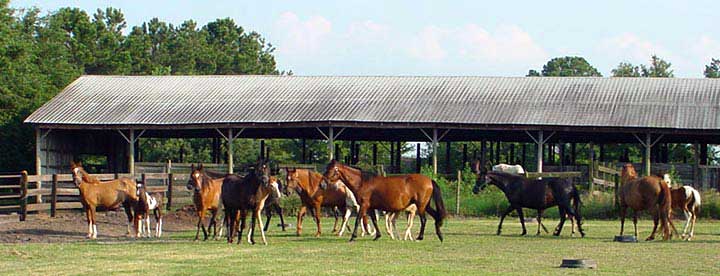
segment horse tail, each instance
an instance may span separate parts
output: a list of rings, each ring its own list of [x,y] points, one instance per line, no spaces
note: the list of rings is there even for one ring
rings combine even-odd
[[[573,201],[573,206],[572,206],[576,214],[579,216],[579,207],[581,204],[580,192],[579,192],[577,188],[574,185],[572,186],[573,190],[573,195],[572,193]]]
[[[672,207],[671,192],[669,186],[665,185],[664,181],[661,181],[660,186],[661,190],[658,199],[658,204],[660,217],[662,225],[664,228],[663,233],[664,239],[669,239],[670,235],[670,227],[669,223]]]
[[[434,219],[438,222],[438,226],[442,226],[443,221],[447,216],[448,214],[446,209],[444,203],[442,196],[442,192],[435,180],[432,180],[433,191],[432,192],[432,197],[435,202],[436,207],[437,209],[437,213]]]

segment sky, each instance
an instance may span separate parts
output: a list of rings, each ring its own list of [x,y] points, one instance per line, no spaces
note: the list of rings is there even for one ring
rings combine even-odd
[[[705,66],[713,57],[720,58],[720,28],[716,27],[720,1],[614,1],[396,1],[392,0],[336,1],[185,1],[134,0],[116,1],[11,1],[11,6],[17,8],[35,6],[46,12],[69,6],[82,8],[92,14],[96,9],[111,6],[122,10],[129,26],[135,26],[154,18],[178,25],[185,20],[192,19],[203,25],[215,19],[228,17],[247,30],[257,31],[277,48],[275,53],[279,70],[291,70],[297,75],[432,75],[524,76],[531,69],[540,70],[550,58],[562,56],[583,56],[605,76],[619,63],[647,64],[653,53],[672,63],[676,77],[701,77]]]

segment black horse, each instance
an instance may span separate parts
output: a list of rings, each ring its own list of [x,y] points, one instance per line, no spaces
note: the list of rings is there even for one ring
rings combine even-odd
[[[488,172],[478,172],[476,184],[472,190],[476,194],[490,184],[497,186],[505,195],[511,205],[503,212],[498,226],[497,235],[501,235],[502,224],[506,216],[515,209],[518,213],[521,225],[523,230],[521,235],[526,235],[527,232],[525,226],[522,208],[528,208],[538,210],[538,217],[537,215],[538,226],[537,235],[539,235],[541,225],[547,233],[547,229],[542,224],[541,219],[545,209],[555,206],[559,206],[560,222],[552,235],[559,236],[568,214],[577,220],[579,232],[583,238],[585,236],[582,226],[581,218],[578,206],[580,203],[579,193],[570,180],[556,178],[534,179],[529,179],[522,176],[501,172],[492,171]],[[574,201],[574,209],[570,201]]]

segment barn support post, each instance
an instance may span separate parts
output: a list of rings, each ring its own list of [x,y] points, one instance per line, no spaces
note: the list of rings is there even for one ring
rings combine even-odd
[[[528,144],[524,143],[522,145],[522,151],[521,164],[524,168],[526,167],[527,155],[527,145]]]
[[[576,160],[577,162],[576,156],[577,158],[577,148],[576,143],[572,143],[571,146],[571,164],[572,166],[576,166],[577,165]]]
[[[465,142],[462,146],[462,161],[461,168],[464,170],[466,168],[466,164],[468,160],[467,161],[468,153],[468,147],[466,143]]]
[[[420,129],[423,134],[430,140],[431,144],[432,154],[432,158],[433,174],[437,174],[438,170],[437,157],[437,151],[439,144],[440,140],[445,137],[450,130],[450,129],[445,130],[441,135],[438,135],[438,129],[434,128],[431,136],[425,130],[421,129]]]
[[[594,170],[595,164],[595,158],[594,145],[592,141],[588,145],[589,150],[588,153],[589,164],[588,169],[589,187],[589,191],[594,191],[594,178],[595,174]]]
[[[560,160],[560,169],[561,171],[565,171],[565,166],[566,164],[565,159],[566,161],[565,154],[565,143],[564,143],[561,141],[559,141],[558,145]]]
[[[390,173],[394,173],[395,171],[395,143],[391,141],[390,143],[390,147],[389,156],[390,164],[389,169]]]
[[[396,173],[401,173],[402,171],[402,158],[401,141],[397,141],[396,144],[396,150],[395,154],[396,154],[395,160],[396,164],[395,165]]]
[[[227,144],[226,149],[227,147],[227,157],[228,173],[233,175],[234,171],[234,164],[233,149],[233,145],[234,139],[244,132],[245,128],[241,128],[237,133],[234,133],[233,129],[229,128],[227,131],[227,135],[218,129],[215,129],[225,140]]]
[[[537,171],[538,173],[542,173],[543,160],[543,148],[546,143],[555,133],[556,132],[553,132],[549,135],[546,137],[544,137],[544,131],[540,130],[539,129],[537,137],[536,137],[531,133],[528,131],[526,131],[526,134],[534,141],[537,146]]]
[[[445,156],[445,170],[447,174],[451,174],[452,173],[451,162],[451,142],[449,141],[447,141],[445,151],[446,149]]]
[[[42,174],[42,146],[43,142],[47,136],[53,129],[47,129],[44,134],[42,128],[35,128],[35,169],[36,175],[41,176]],[[39,178],[37,184],[37,189],[42,189],[42,182]],[[42,203],[42,197],[38,196],[36,199],[36,203]]]
[[[265,140],[263,139],[260,140],[259,159],[265,159],[266,155],[266,151]]]
[[[422,166],[421,149],[421,145],[422,144],[418,143],[416,145],[416,173],[420,173],[421,171]]]
[[[377,143],[373,143],[372,148],[372,164],[373,166],[377,166],[377,157],[378,150]]]
[[[144,134],[146,130],[142,130],[139,134],[135,135],[135,129],[129,129],[127,137],[122,130],[117,130],[120,135],[125,139],[128,144],[128,170],[130,174],[134,176],[135,172],[135,145],[138,141],[140,137]]]
[[[301,148],[302,146],[301,155],[301,162],[302,164],[306,164],[307,162],[307,147],[306,140],[304,137],[301,141]]]
[[[486,145],[486,141],[482,140],[484,141],[481,141],[480,159],[480,166],[483,167],[485,166],[486,161],[487,149]]]
[[[515,144],[513,143],[512,142],[509,146],[509,152],[507,156],[507,160],[508,164],[516,164],[515,151]]]
[[[327,142],[327,150],[328,158],[329,158],[328,162],[335,159],[334,151],[335,149],[335,140],[344,132],[345,128],[341,128],[336,134],[333,127],[331,125],[328,129],[328,133],[326,134],[323,130],[316,126],[316,130],[324,137]]]
[[[652,134],[646,132],[645,139],[641,139],[637,134],[633,134],[634,136],[640,143],[644,148],[644,172],[646,176],[651,176],[651,155],[652,147],[656,144],[663,138],[664,134],[659,135],[653,142],[652,138]]]

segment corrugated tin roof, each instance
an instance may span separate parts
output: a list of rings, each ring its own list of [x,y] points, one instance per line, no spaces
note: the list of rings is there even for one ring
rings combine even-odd
[[[26,123],[49,125],[170,125],[242,123],[345,122],[383,123],[405,123],[582,126],[693,129],[720,129],[720,80],[706,79],[659,78],[533,77],[423,77],[401,76],[82,76],[27,118]]]

